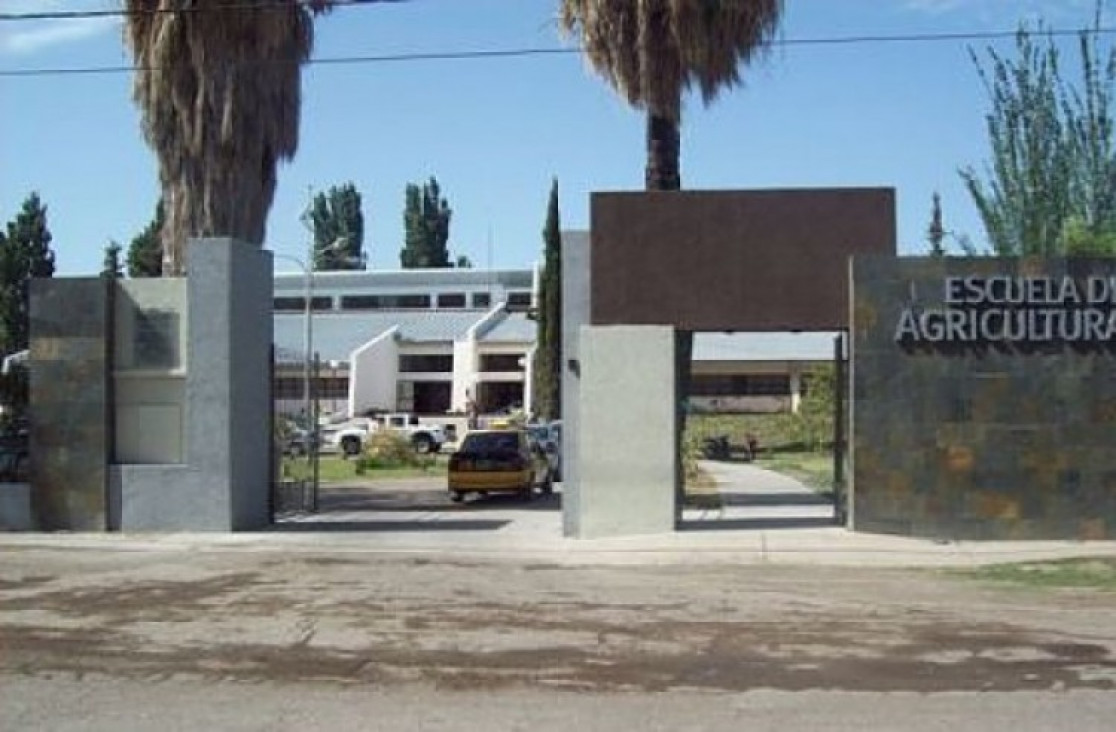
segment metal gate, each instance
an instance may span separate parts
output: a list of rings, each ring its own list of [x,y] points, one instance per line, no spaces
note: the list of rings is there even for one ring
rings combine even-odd
[[[848,421],[847,396],[849,392],[848,371],[847,336],[844,332],[836,336],[834,343],[834,383],[833,458],[834,462],[833,479],[834,522],[843,526],[847,524],[848,514],[848,468],[847,464],[848,446]]]
[[[319,380],[320,364],[316,357],[309,363],[299,354],[294,354],[273,348],[271,380],[272,470],[269,509],[272,522],[290,515],[316,512],[318,508],[319,482],[319,449],[317,401],[314,389]]]

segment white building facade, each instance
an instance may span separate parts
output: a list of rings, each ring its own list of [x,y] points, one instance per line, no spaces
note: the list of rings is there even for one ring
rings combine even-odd
[[[303,274],[275,273],[276,396],[279,412],[298,413],[304,404],[307,327],[306,292],[311,291],[310,352],[321,364],[312,388],[322,411],[354,416],[374,412],[412,412],[426,415],[465,414],[471,400],[482,413],[530,409],[530,373],[537,324],[527,317],[537,291],[537,275],[531,270],[416,269],[395,271],[342,271],[313,273],[310,289]]]
[[[467,413],[472,401],[480,414],[532,410],[531,371],[538,324],[528,316],[537,303],[538,270],[414,269],[391,271],[337,271],[312,273],[309,354],[316,354],[320,365],[311,391],[323,413],[352,416],[376,412],[408,412],[431,417]],[[698,410],[718,412],[772,412],[797,410],[808,370],[833,358],[833,333],[776,333],[768,334],[696,334],[690,401]],[[304,273],[276,273],[274,279],[274,318],[277,410],[295,415],[305,407],[306,302],[307,282]]]

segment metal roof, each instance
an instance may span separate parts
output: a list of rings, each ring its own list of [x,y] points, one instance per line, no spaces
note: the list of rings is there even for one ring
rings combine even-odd
[[[834,339],[837,334],[833,332],[774,332],[770,333],[697,333],[694,338],[693,361],[819,361],[832,360],[834,353]]]
[[[518,343],[533,344],[537,336],[537,323],[529,319],[522,313],[512,313],[478,339],[482,342],[497,343]]]
[[[486,313],[479,311],[416,310],[406,311],[319,312],[313,315],[313,347],[322,360],[347,361],[353,351],[398,325],[400,341],[417,344],[448,344],[465,337],[468,330],[482,320]],[[695,333],[693,357],[695,361],[826,361],[833,357],[835,332],[792,333]],[[300,361],[304,350],[304,316],[300,313],[275,313],[274,318],[274,337],[278,359],[285,362]],[[537,324],[521,313],[511,313],[479,338],[481,342],[534,344]]]
[[[484,316],[480,311],[463,311],[457,312],[422,310],[417,311],[341,312],[315,313],[313,317],[313,348],[323,360],[348,360],[352,352],[395,326],[400,328],[399,336],[401,340],[414,343],[450,343],[463,337],[470,328]],[[274,340],[278,351],[283,353],[294,352],[300,354],[304,353],[304,337],[305,319],[301,313],[276,313],[274,317]]]
[[[352,271],[314,271],[313,276],[313,287],[316,294],[335,294],[339,292],[376,291],[393,288],[438,288],[453,287],[484,288],[489,287],[516,288],[531,288],[533,284],[533,271],[529,269],[501,270],[475,269],[455,269],[419,269]],[[301,272],[274,272],[274,289],[277,294],[302,294],[305,284],[305,274]]]

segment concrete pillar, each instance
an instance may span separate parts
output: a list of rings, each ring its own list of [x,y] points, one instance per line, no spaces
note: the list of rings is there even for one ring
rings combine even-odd
[[[270,348],[272,340],[272,255],[254,245],[228,239],[191,240],[188,247],[188,353],[186,387],[186,459],[182,465],[120,465],[114,469],[114,489],[119,492],[120,528],[126,531],[225,531],[258,528],[267,524],[270,483]]]
[[[676,529],[676,484],[678,457],[675,447],[677,421],[676,370],[677,341],[675,330],[669,326],[582,326],[580,344],[580,402],[577,431],[578,450],[576,535],[583,538],[668,533]]]
[[[104,531],[111,527],[107,465],[113,449],[111,405],[112,282],[97,278],[50,278],[33,280],[30,289],[30,414],[31,506],[34,527],[41,530]]]
[[[561,337],[561,407],[563,426],[561,461],[562,488],[563,536],[581,537],[580,486],[580,443],[578,432],[580,405],[580,337],[581,327],[590,323],[590,233],[583,232],[562,232],[561,243],[562,332]]]
[[[790,408],[791,414],[797,414],[801,405],[802,397],[802,366],[796,363],[789,363]]]

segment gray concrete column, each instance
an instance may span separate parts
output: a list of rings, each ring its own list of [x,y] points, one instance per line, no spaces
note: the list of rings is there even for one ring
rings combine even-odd
[[[580,443],[578,434],[580,393],[580,337],[581,327],[590,323],[590,237],[588,232],[562,232],[561,245],[562,330],[561,339],[561,404],[563,425],[562,446],[562,490],[563,536],[581,537],[580,490]]]
[[[122,465],[115,468],[120,497],[122,530],[241,530],[262,527],[268,523],[270,432],[270,348],[272,341],[272,275],[271,254],[254,245],[228,239],[191,240],[188,249],[188,353],[186,387],[186,463],[173,465]]]
[[[589,538],[673,532],[676,527],[676,477],[679,459],[675,449],[676,427],[676,333],[671,326],[582,326],[580,344],[580,386],[577,437],[578,449],[575,536]]]

